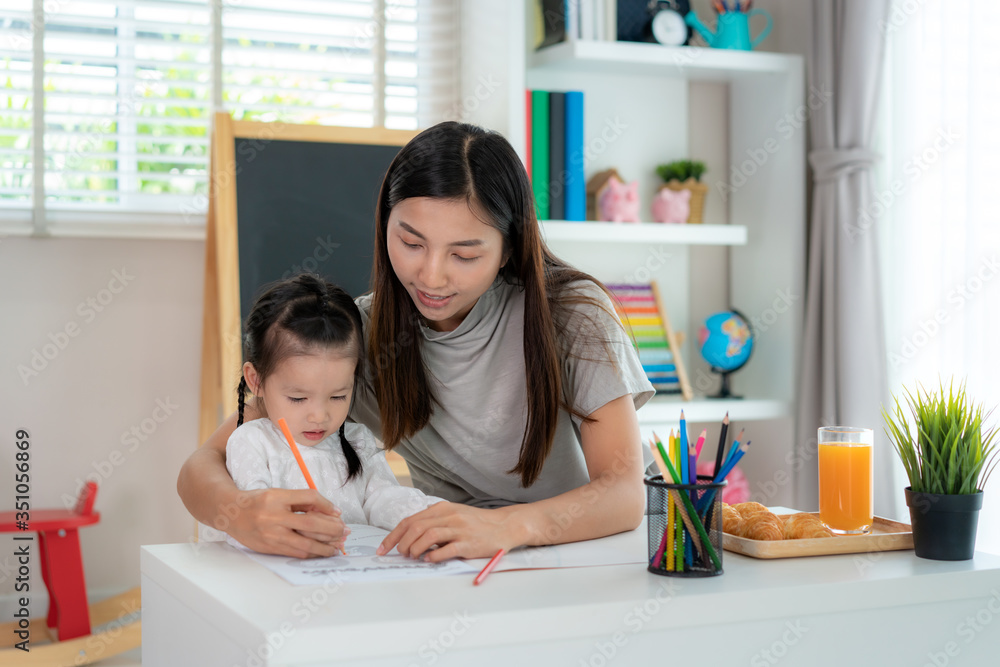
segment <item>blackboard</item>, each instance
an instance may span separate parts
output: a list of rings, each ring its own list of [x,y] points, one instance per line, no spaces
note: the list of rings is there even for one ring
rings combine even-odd
[[[201,442],[205,441],[225,416],[236,410],[235,388],[242,370],[241,321],[264,285],[303,270],[318,273],[356,297],[369,289],[374,239],[374,212],[378,190],[392,158],[417,132],[379,128],[356,128],[235,121],[226,113],[215,115],[212,137],[209,200],[207,217],[200,425]]]
[[[238,242],[241,319],[245,318],[263,285],[305,271],[318,273],[356,297],[369,290],[373,254],[375,205],[382,179],[391,161],[399,151],[398,146],[269,140],[236,137],[235,142],[237,185]]]

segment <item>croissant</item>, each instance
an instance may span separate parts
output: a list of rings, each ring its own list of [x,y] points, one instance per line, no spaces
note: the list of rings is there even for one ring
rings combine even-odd
[[[722,511],[723,531],[733,535],[742,535],[743,519],[738,510],[731,506],[724,503],[722,507]]]
[[[744,516],[741,536],[749,539],[760,540],[782,540],[784,536],[783,525],[780,519],[774,514],[766,510],[765,511],[752,513],[750,516]]]
[[[733,506],[740,514],[745,519],[754,514],[761,512],[770,512],[765,505],[755,502],[745,502],[743,503],[739,503]]]
[[[784,524],[783,535],[784,539],[799,539],[832,537],[832,534],[817,516],[807,513],[798,513],[784,517]]]

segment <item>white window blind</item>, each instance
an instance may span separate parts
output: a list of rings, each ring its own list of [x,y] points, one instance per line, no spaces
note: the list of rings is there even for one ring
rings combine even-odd
[[[93,221],[189,221],[192,202],[206,200],[211,115],[216,108],[231,112],[237,119],[416,129],[441,119],[443,109],[455,108],[458,92],[457,0],[143,0],[0,0],[0,204],[0,216],[29,211],[39,231],[54,221],[60,232]],[[44,145],[44,164],[34,164],[33,151]],[[41,91],[31,85],[41,66]]]
[[[32,11],[32,0],[0,0],[0,206],[30,206],[32,191],[32,54],[33,48]]]

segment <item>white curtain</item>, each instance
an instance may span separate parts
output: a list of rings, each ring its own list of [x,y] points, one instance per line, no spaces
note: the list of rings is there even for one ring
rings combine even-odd
[[[928,388],[937,388],[939,379],[965,381],[971,398],[991,408],[1000,404],[1000,116],[1000,3],[984,0],[896,0],[884,26],[888,39],[887,70],[881,151],[885,156],[874,200],[866,213],[880,231],[885,292],[889,386],[894,394],[918,381]],[[991,478],[979,524],[978,549],[1000,553],[1000,476]],[[1000,408],[990,422],[1000,422]]]

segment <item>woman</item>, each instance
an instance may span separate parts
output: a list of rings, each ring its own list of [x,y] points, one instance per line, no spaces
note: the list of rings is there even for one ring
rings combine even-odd
[[[381,547],[437,561],[453,557],[482,557],[521,545],[554,544],[604,536],[637,527],[643,514],[642,457],[636,411],[654,392],[601,284],[550,255],[541,238],[528,177],[512,146],[501,136],[470,125],[448,122],[423,131],[403,148],[389,167],[379,195],[372,292],[358,299],[365,325],[369,373],[365,388],[355,396],[350,416],[380,434],[387,449],[400,449],[418,489],[447,500],[401,521]],[[294,556],[331,555],[344,530],[334,507],[315,492],[274,489],[239,493],[225,471],[224,450],[237,418],[232,415],[182,467],[177,491],[197,519],[223,528],[239,541],[257,550]],[[248,403],[246,419],[257,416]]]

